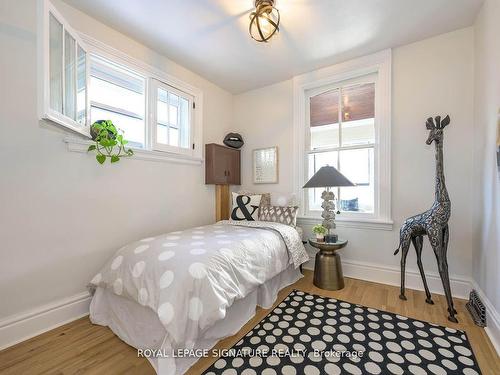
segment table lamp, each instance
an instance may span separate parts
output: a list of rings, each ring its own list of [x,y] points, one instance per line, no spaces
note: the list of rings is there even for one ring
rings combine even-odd
[[[331,228],[335,228],[335,206],[334,201],[335,197],[334,193],[330,190],[331,187],[354,186],[356,185],[350,181],[335,168],[327,165],[320,168],[309,180],[302,188],[326,188],[321,197],[324,200],[321,206],[323,209],[322,218],[324,219],[322,225],[327,229],[328,233],[325,237],[325,242],[336,242],[335,236],[330,233]]]

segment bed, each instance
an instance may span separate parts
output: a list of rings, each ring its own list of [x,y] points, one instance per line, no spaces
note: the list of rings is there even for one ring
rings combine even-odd
[[[124,341],[135,348],[154,350],[157,355],[149,360],[159,375],[182,374],[197,360],[197,356],[173,357],[172,352],[181,349],[189,349],[193,351],[208,350],[219,340],[236,333],[255,313],[256,306],[271,307],[280,289],[295,282],[302,277],[298,267],[309,259],[297,230],[291,226],[273,222],[251,221],[222,221],[214,224],[143,239],[123,247],[109,260],[92,280],[89,286],[93,296],[90,308],[90,318],[93,323],[107,326]]]

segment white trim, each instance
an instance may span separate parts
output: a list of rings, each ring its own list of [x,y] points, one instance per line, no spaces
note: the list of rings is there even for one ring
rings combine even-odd
[[[396,286],[400,287],[400,269],[395,267],[391,267],[379,264],[362,262],[346,259],[342,259],[343,272],[344,276],[367,281]],[[450,275],[450,283],[454,298],[468,299],[469,293],[472,287],[470,279],[464,276]],[[419,271],[406,269],[406,289],[424,290]],[[426,277],[429,288],[432,293],[444,295],[444,291],[442,287],[441,279],[437,273],[430,272],[426,272]],[[310,261],[303,267],[310,270],[314,270],[314,263]]]
[[[195,127],[193,121],[193,109],[194,98],[193,96],[155,79],[149,79],[149,104],[151,124],[152,139],[151,144],[151,150],[152,150],[182,154],[192,156],[194,155],[194,151],[192,147],[194,140]],[[188,101],[188,120],[189,127],[188,131],[189,139],[187,148],[178,146],[174,146],[167,144],[158,143],[157,141],[158,117],[157,119],[158,91],[159,89],[175,94],[181,98]],[[169,132],[170,126],[171,125],[167,124],[167,136],[170,141],[170,136]],[[179,133],[181,134],[181,125],[178,124]],[[180,107],[178,107],[178,115],[179,117]],[[182,142],[179,138],[179,144]]]
[[[152,117],[149,108],[148,97],[150,80],[155,79],[192,97],[196,108],[190,108],[191,119],[191,139],[189,153],[192,159],[202,160],[203,152],[203,93],[201,89],[197,88],[142,61],[132,57],[97,40],[85,34],[76,31],[68,24],[49,0],[38,0],[38,20],[37,44],[38,62],[37,67],[38,89],[38,108],[39,118],[49,120],[53,123],[89,138],[90,138],[90,102],[89,93],[90,55],[94,54],[124,66],[144,77],[146,82],[145,91],[145,106],[146,148],[150,151],[149,156],[139,157],[139,159],[172,160],[175,152],[188,153],[181,149],[169,149],[165,157],[153,157],[152,136]],[[87,83],[86,92],[86,112],[87,120],[84,126],[55,111],[50,109],[49,80],[49,10],[63,25],[64,30],[68,30],[79,46],[86,51],[86,79]],[[185,159],[184,155],[180,155],[179,159]]]
[[[75,41],[75,52],[77,53],[79,46],[85,51],[86,55],[85,63],[88,70],[88,50],[86,45],[82,40],[79,35],[69,24],[57,9],[53,5],[49,0],[38,0],[37,15],[37,50],[38,114],[39,119],[44,120],[48,120],[59,126],[90,138],[90,133],[88,123],[81,124],[65,115],[64,116],[65,88],[65,68],[64,61],[65,51],[64,43],[66,31]],[[61,99],[63,103],[62,113],[60,113],[50,107],[50,50],[49,41],[50,13],[61,24],[63,29],[62,40],[63,44],[62,53],[62,95]],[[86,75],[86,94],[88,98],[88,75]],[[75,75],[77,70],[77,58],[75,61]],[[75,111],[77,111],[76,100],[75,102]],[[88,107],[85,111],[88,112]]]
[[[294,151],[293,156],[293,168],[294,192],[302,203],[300,215],[305,216],[306,212],[305,205],[307,192],[301,187],[305,182],[305,151],[307,114],[306,101],[307,91],[324,86],[370,74],[377,73],[375,106],[376,116],[376,145],[375,149],[376,155],[375,175],[378,182],[375,187],[375,214],[370,218],[379,221],[391,223],[391,94],[391,50],[384,51],[294,77],[293,82],[294,87],[293,140]],[[365,222],[367,218],[361,218],[345,213],[343,217],[351,222],[361,221]]]
[[[84,136],[90,139],[90,130],[89,126],[81,126],[83,125],[76,126],[74,121],[70,120],[66,116],[59,113],[49,108],[48,108],[46,112],[39,118],[42,120],[50,120],[51,123],[63,129],[67,129],[73,132]]]
[[[94,53],[102,56],[112,61],[116,59],[143,75],[162,81],[171,86],[194,96],[201,94],[201,90],[163,71],[129,55],[102,42],[86,34],[79,32],[78,35],[85,43],[90,53]]]
[[[189,155],[165,152],[163,151],[148,150],[144,149],[133,148],[134,154],[131,158],[126,157],[121,159],[122,160],[130,159],[135,160],[135,159],[162,162],[169,162],[185,164],[200,165],[203,163],[204,159],[199,157]],[[66,136],[64,141],[67,145],[69,151],[81,153],[87,153],[88,146],[94,144],[92,141],[85,139]]]
[[[480,287],[475,280],[471,280],[472,288],[476,290],[480,298],[486,307],[487,325],[485,328],[485,330],[490,340],[498,355],[500,356],[500,313],[496,310],[494,306]]]
[[[61,299],[55,302],[44,305],[19,314],[13,315],[0,320],[0,350],[4,349],[75,320],[88,315],[91,297],[88,292],[83,292],[73,296]],[[471,288],[475,289],[486,306],[487,312],[487,326],[485,330],[496,351],[500,356],[500,315],[475,281],[467,278],[452,275],[450,279],[452,289],[456,298],[467,298]],[[399,286],[399,280],[400,274],[398,269],[381,265],[364,263],[355,261],[343,260],[344,272],[345,276],[385,284]],[[407,289],[423,290],[419,273],[412,270],[407,270]],[[425,273],[431,293],[443,294],[439,276],[434,273]],[[310,260],[303,268],[313,270],[313,264]]]
[[[82,317],[88,315],[91,296],[88,292],[83,292],[73,296],[61,299],[57,301],[41,306],[35,308],[25,312],[4,318],[0,322],[0,350],[1,350],[70,322]]]
[[[192,155],[196,158],[201,159],[203,150],[203,91],[165,72],[142,61],[132,57],[89,36],[83,33],[79,33],[80,38],[85,42],[89,52],[125,66],[139,74],[147,78],[146,97],[146,102],[148,102],[148,95],[150,91],[151,79],[155,79],[165,84],[192,96],[195,104],[195,109],[191,108],[192,120],[192,130],[193,134],[192,141],[195,145]],[[149,147],[152,147],[153,126],[152,121],[153,114],[149,107],[151,103],[147,103],[146,110],[146,118],[147,138],[149,141]]]

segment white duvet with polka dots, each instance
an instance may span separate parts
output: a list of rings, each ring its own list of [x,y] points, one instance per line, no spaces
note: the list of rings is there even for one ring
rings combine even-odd
[[[300,239],[292,227],[280,224],[284,228],[266,225],[247,227],[241,226],[237,223],[224,221],[214,224],[143,239],[123,247],[111,258],[91,281],[89,286],[92,291],[98,286],[111,290],[116,294],[130,299],[155,311],[166,330],[173,349],[192,347],[203,331],[225,317],[226,310],[235,300],[243,298],[258,287],[278,274],[294,263],[294,259],[309,259]],[[289,253],[292,247],[295,254]]]

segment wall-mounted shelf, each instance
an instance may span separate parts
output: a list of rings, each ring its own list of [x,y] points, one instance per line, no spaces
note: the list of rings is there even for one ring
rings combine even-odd
[[[241,185],[241,170],[240,166],[241,160],[241,151],[212,143],[205,145],[205,184],[216,184],[216,221],[229,219],[230,202],[229,185]]]

